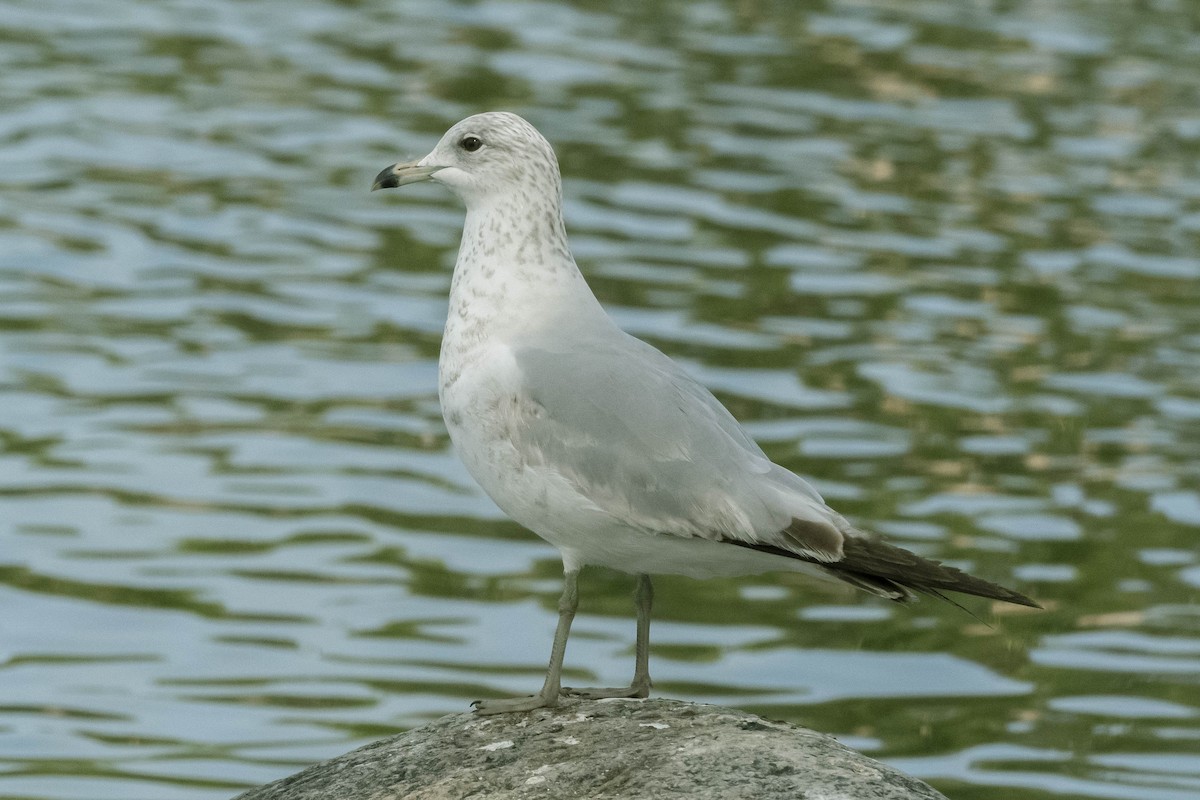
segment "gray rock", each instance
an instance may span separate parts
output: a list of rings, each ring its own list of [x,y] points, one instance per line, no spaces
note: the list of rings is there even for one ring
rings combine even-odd
[[[828,736],[733,709],[663,699],[581,702],[524,713],[484,717],[468,713],[446,716],[424,727],[372,744],[239,796],[236,800],[458,800],[465,797],[495,800],[560,800],[572,798],[671,798],[786,800],[945,800],[944,796],[922,782],[849,749]]]

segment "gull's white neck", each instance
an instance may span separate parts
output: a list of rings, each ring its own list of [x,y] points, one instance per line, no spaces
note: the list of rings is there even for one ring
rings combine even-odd
[[[501,196],[469,200],[462,239],[452,281],[449,312],[442,344],[440,367],[442,388],[492,344],[515,345],[551,325],[556,328],[611,324],[578,269],[568,247],[559,193],[534,186],[519,186]]]
[[[556,316],[555,310],[588,316],[596,312],[603,313],[570,254],[558,192],[536,191],[536,187],[521,187],[500,197],[484,198],[469,204],[463,234],[452,281],[447,333],[466,338],[514,334]]]

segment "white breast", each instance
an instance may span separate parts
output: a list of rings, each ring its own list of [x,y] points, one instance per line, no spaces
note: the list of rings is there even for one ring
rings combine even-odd
[[[520,388],[519,374],[509,348],[501,344],[487,344],[463,350],[457,349],[453,337],[444,341],[440,372],[443,378],[440,395],[444,418],[454,447],[470,474],[507,515],[561,549],[574,549],[599,535],[612,526],[612,521],[577,491],[567,480],[519,451],[513,444],[520,438],[513,429],[537,409]]]

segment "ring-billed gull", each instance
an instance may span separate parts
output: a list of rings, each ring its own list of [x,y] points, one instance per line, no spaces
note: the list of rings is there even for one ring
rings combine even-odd
[[[466,468],[505,513],[559,549],[564,565],[564,588],[547,676],[537,696],[476,702],[479,713],[502,713],[556,705],[561,692],[589,697],[646,697],[649,691],[648,646],[653,574],[677,574],[699,578],[790,570],[838,580],[895,601],[952,591],[1036,607],[1036,603],[1019,593],[921,557],[854,527],[806,481],[772,462],[711,393],[658,350],[618,329],[590,290],[571,255],[561,211],[561,180],[553,148],[531,124],[510,112],[473,115],[454,125],[424,159],[388,166],[376,177],[375,190],[433,179],[462,198],[468,210],[450,292],[450,306],[439,358],[439,396],[449,435]],[[559,686],[564,653],[578,598],[577,577],[584,565],[601,565],[636,575],[637,632],[634,679],[628,688],[572,690]]]

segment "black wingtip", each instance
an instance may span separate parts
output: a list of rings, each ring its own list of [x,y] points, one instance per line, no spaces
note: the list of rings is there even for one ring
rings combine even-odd
[[[942,594],[950,591],[1042,610],[1041,604],[1019,592],[977,577],[886,542],[875,536],[860,534],[846,537],[843,543],[843,558],[837,561],[825,562],[775,546],[731,541],[727,543],[815,564],[822,567],[833,577],[885,598],[905,603],[915,598],[913,591],[935,596],[959,605]]]
[[[996,598],[1010,603],[1040,610],[1045,610],[1044,606],[1028,597],[1009,589],[1009,596]]]

